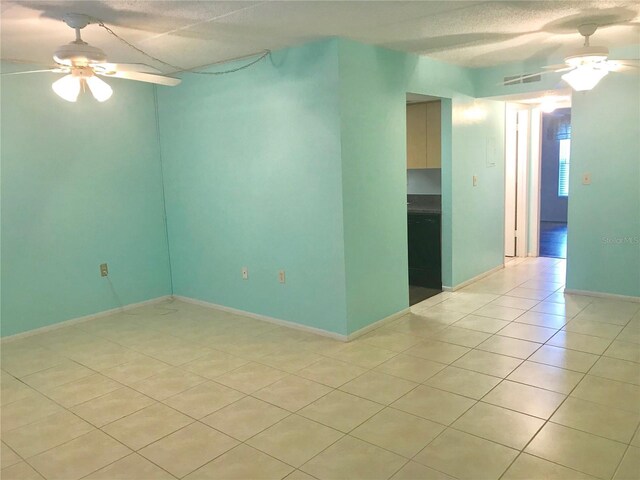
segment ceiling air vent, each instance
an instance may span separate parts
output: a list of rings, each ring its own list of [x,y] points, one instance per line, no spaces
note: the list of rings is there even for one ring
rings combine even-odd
[[[504,77],[503,81],[505,85],[513,85],[523,83],[533,83],[541,81],[541,75],[537,74],[526,73],[521,75],[508,76]]]

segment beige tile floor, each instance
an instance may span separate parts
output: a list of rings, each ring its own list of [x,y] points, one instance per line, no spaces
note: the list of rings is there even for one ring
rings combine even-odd
[[[529,259],[509,262],[506,268],[460,291],[441,294],[412,307],[412,312],[347,344],[330,339],[174,300],[2,344],[2,390],[1,479],[233,479],[565,479],[640,479],[640,304],[563,294],[564,260]]]

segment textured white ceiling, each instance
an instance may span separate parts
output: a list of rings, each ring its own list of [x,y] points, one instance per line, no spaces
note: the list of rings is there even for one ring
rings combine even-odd
[[[102,1],[46,0],[1,0],[1,58],[49,63],[55,47],[73,40],[73,31],[60,20],[65,13],[83,13],[102,20],[120,35],[149,53],[173,64],[186,68],[211,64],[268,49],[275,49],[329,36],[339,36],[403,51],[419,53],[448,62],[472,67],[489,66],[540,57],[558,56],[581,45],[581,38],[576,30],[578,25],[594,21],[602,25],[592,39],[592,44],[614,47],[640,43],[640,1],[630,1],[420,1],[166,1],[106,0]],[[110,61],[153,63],[93,24],[83,29],[83,39],[107,52]]]

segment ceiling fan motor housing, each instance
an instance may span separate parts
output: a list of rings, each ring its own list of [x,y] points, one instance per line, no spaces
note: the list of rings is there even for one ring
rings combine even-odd
[[[95,63],[102,63],[106,61],[106,54],[100,49],[85,43],[71,42],[71,43],[58,47],[54,54],[54,60],[60,64],[70,66],[86,66]]]

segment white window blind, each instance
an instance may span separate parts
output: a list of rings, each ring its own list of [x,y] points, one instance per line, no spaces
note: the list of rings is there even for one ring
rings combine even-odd
[[[564,197],[568,197],[569,183],[570,153],[570,138],[565,138],[560,140],[559,141],[559,164],[558,187],[558,196]]]

